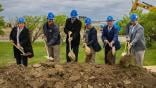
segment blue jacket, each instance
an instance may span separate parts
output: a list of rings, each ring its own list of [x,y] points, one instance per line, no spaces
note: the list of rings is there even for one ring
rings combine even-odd
[[[95,28],[94,27],[88,31],[88,41],[87,45],[90,47],[91,47],[97,52],[101,50],[101,48],[97,38],[97,32]]]
[[[116,49],[117,50],[121,48],[121,47],[120,43],[118,39],[118,31],[114,25],[110,31],[108,29],[108,25],[106,25],[103,29],[102,36],[102,40],[104,43],[104,40],[108,40],[109,42],[114,41],[113,47],[114,45]],[[106,47],[108,47],[107,44]]]
[[[49,27],[47,22],[46,22],[43,27],[43,31],[45,36],[46,36],[47,40],[47,44],[48,46],[55,45],[59,45],[60,43],[60,34],[59,29],[55,24],[50,27]]]

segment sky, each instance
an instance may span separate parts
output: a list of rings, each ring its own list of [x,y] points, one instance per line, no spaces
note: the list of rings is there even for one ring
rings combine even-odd
[[[5,19],[9,19],[15,17],[20,17],[26,15],[35,15],[33,16],[47,15],[48,12],[52,12],[56,15],[61,14],[65,14],[69,16],[72,9],[76,9],[78,11],[79,15],[86,16],[96,20],[102,20],[106,18],[106,17],[110,15],[114,16],[115,19],[119,19],[124,15],[128,14],[131,8],[132,4],[132,0],[0,0],[0,3],[3,5],[4,11],[0,13],[0,15],[5,17]],[[143,1],[156,6],[156,0],[140,0]]]

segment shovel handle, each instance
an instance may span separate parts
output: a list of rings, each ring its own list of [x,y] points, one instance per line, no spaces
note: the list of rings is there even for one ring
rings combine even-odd
[[[68,39],[70,51],[71,51],[71,41]],[[71,38],[70,35],[71,37],[71,33],[68,33],[68,37]]]
[[[10,40],[11,44],[17,48],[21,53],[22,51],[22,54],[25,54],[24,50],[19,48],[12,40]],[[23,47],[22,46],[22,48],[23,48]]]

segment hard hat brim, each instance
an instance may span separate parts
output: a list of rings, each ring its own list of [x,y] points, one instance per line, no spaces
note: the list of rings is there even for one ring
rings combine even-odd
[[[49,20],[55,20],[52,18],[46,18]]]
[[[114,21],[116,20],[106,20],[106,22]]]

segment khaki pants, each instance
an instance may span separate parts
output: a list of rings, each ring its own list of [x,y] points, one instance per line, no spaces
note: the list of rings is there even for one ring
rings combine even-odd
[[[59,45],[55,45],[53,46],[48,46],[48,50],[49,54],[50,57],[54,58],[55,63],[56,62],[59,62],[60,60],[60,56],[59,58],[60,53],[60,49]]]
[[[86,57],[85,62],[88,63],[95,63],[95,59],[96,53],[92,47],[91,49],[91,55],[86,55]]]
[[[144,58],[145,50],[141,50],[143,51],[134,51],[134,53],[133,53],[135,57],[135,59],[136,65],[141,66],[143,66],[143,62]]]

